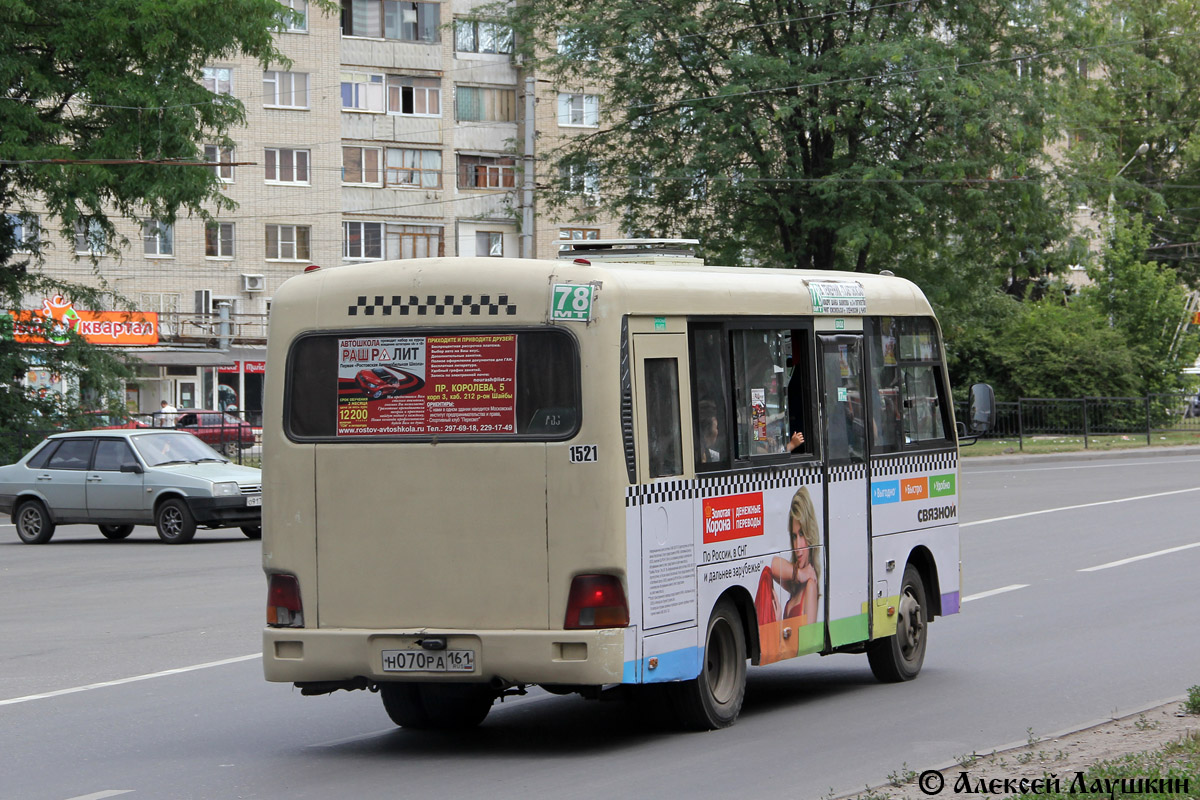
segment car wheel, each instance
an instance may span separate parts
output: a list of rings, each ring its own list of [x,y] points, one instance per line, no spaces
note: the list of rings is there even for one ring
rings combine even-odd
[[[928,609],[923,581],[919,572],[911,563],[905,567],[898,606],[897,633],[891,636],[870,642],[867,647],[868,660],[874,676],[882,682],[901,682],[911,680],[920,672],[925,654],[928,634]]]
[[[222,443],[219,447],[221,453],[228,458],[234,458],[238,452],[238,443],[235,441],[227,441]]]
[[[696,678],[674,686],[677,712],[681,722],[688,727],[699,730],[724,728],[733,724],[740,712],[744,698],[747,667],[747,648],[741,617],[733,603],[723,599],[715,608],[708,623],[706,641],[700,673]]]
[[[111,540],[121,540],[127,538],[132,532],[135,526],[126,524],[127,525],[98,525],[100,531],[105,538]]]
[[[16,530],[21,541],[28,544],[42,544],[48,542],[53,535],[56,525],[50,518],[45,506],[39,500],[28,500],[21,503],[17,508],[15,516]]]
[[[247,538],[256,540],[261,538],[262,532],[261,525],[255,525],[241,526],[241,530]]]
[[[170,544],[182,544],[191,541],[196,531],[196,521],[184,501],[178,498],[172,498],[165,501],[158,507],[155,517],[156,529],[161,540]]]

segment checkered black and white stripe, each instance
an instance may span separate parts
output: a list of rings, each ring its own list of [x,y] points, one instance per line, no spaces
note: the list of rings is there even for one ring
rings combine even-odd
[[[834,466],[829,469],[829,479],[831,483],[855,480],[864,480],[866,477],[866,464],[854,464]]]
[[[903,455],[891,455],[872,458],[872,475],[877,476],[897,475],[924,472],[946,471],[955,469],[957,465],[957,453],[953,451],[941,451],[927,453]]]
[[[503,314],[511,316],[516,314],[516,303],[510,303],[508,294],[495,295],[486,294],[478,296],[470,295],[456,296],[448,295],[438,296],[428,295],[423,299],[415,295],[369,296],[358,296],[356,304],[348,306],[348,315],[357,317],[360,312],[366,316],[391,316],[395,313],[401,316],[489,315],[494,316]]]
[[[820,485],[822,478],[821,466],[810,465],[757,472],[705,477],[688,480],[673,480],[626,487],[625,506],[632,507],[678,500],[689,500],[806,485]]]

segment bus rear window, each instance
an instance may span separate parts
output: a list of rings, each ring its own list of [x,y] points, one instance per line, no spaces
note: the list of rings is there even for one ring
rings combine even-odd
[[[322,334],[301,337],[293,345],[288,359],[284,409],[285,428],[290,438],[350,441],[405,438],[484,438],[568,439],[578,428],[580,418],[578,354],[572,337],[556,330],[489,333],[432,331],[395,333],[391,332]]]

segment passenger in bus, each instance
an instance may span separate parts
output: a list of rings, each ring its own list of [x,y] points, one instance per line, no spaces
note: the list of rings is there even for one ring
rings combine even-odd
[[[776,619],[801,618],[803,624],[815,623],[820,580],[818,555],[815,549],[819,543],[819,531],[815,510],[807,487],[800,487],[793,496],[788,517],[788,526],[792,558],[773,557],[770,567],[771,576],[789,595],[781,613],[775,608]]]
[[[789,453],[793,452],[802,446],[805,441],[804,434],[799,431],[795,431],[791,436],[785,446],[785,451]]]
[[[710,400],[703,400],[698,405],[698,439],[699,443],[698,454],[700,463],[720,463],[723,459],[719,417],[715,403]]]

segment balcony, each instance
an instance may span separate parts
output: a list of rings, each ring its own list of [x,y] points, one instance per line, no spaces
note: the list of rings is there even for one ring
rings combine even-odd
[[[160,339],[161,344],[193,344],[202,343],[216,348],[223,334],[228,335],[230,345],[259,345],[266,344],[269,316],[265,314],[232,313],[224,320],[216,313],[198,313],[162,312],[159,315]]]

